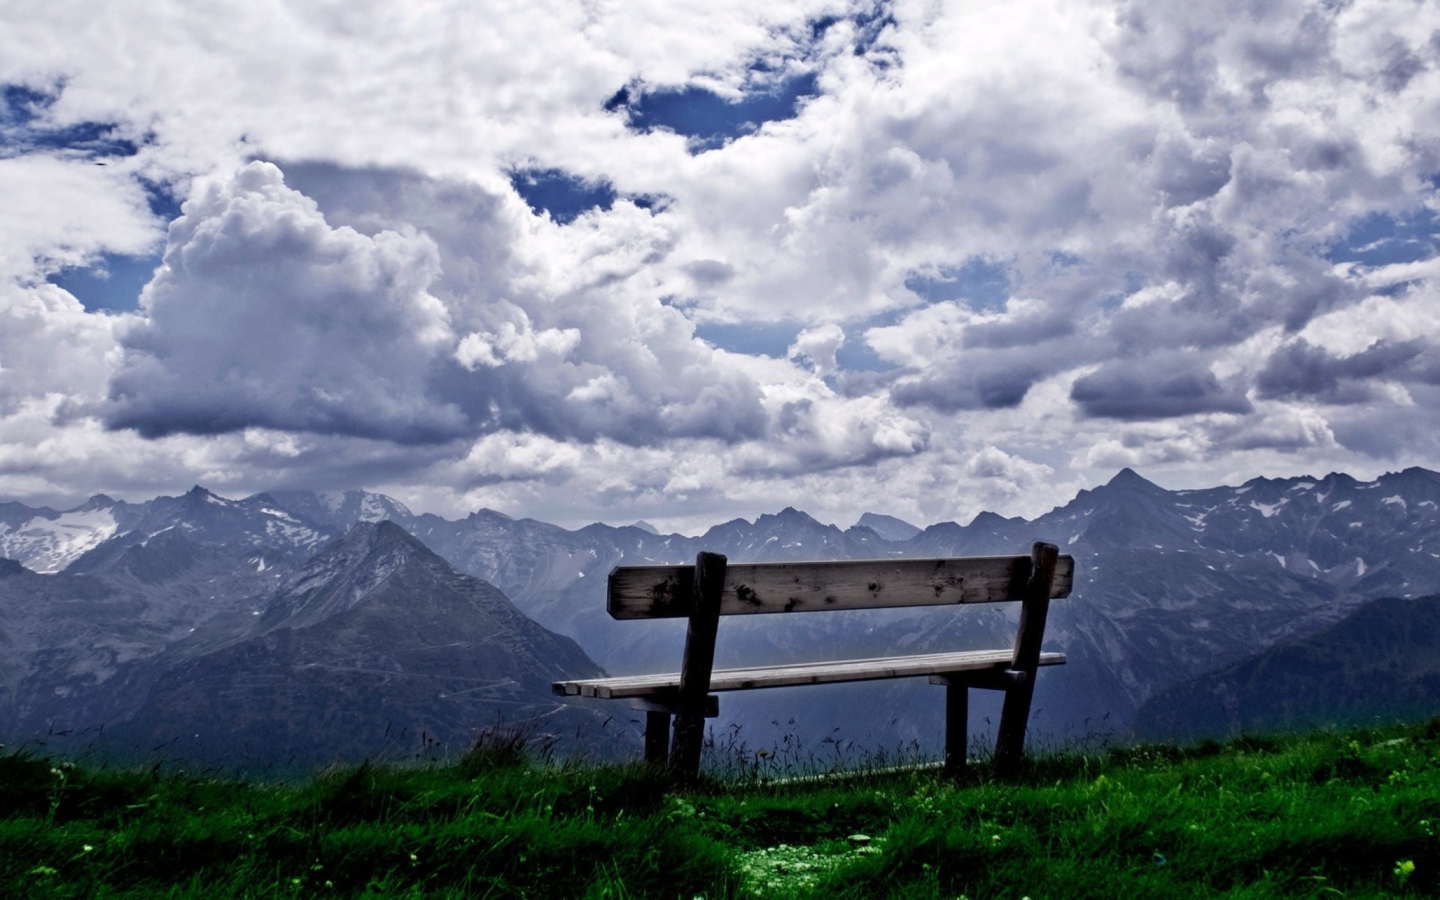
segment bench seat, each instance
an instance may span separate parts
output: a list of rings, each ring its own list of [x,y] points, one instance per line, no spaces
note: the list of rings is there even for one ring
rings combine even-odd
[[[817,662],[785,665],[713,670],[709,686],[711,692],[873,680],[982,671],[1004,672],[1013,663],[1013,652],[1009,649],[957,652],[897,657]],[[616,677],[555,682],[552,688],[557,695],[590,697],[608,699],[645,698],[668,695],[678,691],[681,678],[679,673]],[[1038,665],[1062,665],[1066,660],[1064,653],[1046,652],[1040,654]]]

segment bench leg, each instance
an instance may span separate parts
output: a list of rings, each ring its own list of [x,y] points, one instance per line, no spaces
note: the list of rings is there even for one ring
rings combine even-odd
[[[944,768],[947,775],[957,776],[965,772],[968,737],[967,729],[968,721],[968,686],[953,680],[947,684],[945,691],[945,755]]]
[[[994,761],[997,773],[1003,777],[1013,775],[1022,764],[1025,734],[1032,703],[1036,673],[1058,558],[1058,548],[1052,544],[1037,541],[1032,548],[1031,572],[1022,606],[1011,670],[1024,675],[1023,680],[1006,691],[997,737]]]
[[[1022,684],[1018,684],[1006,691],[995,747],[994,762],[997,773],[1004,778],[1014,774],[1022,762],[1025,736],[1034,690],[1034,678],[1032,673]]]
[[[670,729],[670,713],[652,710],[646,712],[645,743],[645,763],[654,766],[663,766],[667,764],[669,755]]]

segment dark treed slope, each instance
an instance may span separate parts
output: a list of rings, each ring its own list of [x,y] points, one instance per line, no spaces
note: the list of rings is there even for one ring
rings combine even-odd
[[[1384,598],[1367,603],[1333,627],[1305,639],[1284,642],[1236,665],[1173,686],[1155,695],[1137,711],[1136,728],[1141,735],[1154,738],[1228,737],[1237,734],[1421,718],[1440,714],[1440,595],[1414,599]]]

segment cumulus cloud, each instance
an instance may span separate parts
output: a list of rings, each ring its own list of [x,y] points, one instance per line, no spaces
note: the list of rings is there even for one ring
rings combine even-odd
[[[365,215],[337,201],[338,218],[357,223],[332,225],[315,201],[286,184],[276,164],[257,162],[207,188],[174,225],[162,268],[142,298],[145,316],[122,332],[123,361],[112,381],[107,423],[153,436],[172,433],[214,434],[255,427],[431,444],[505,428],[590,439],[604,433],[635,444],[688,435],[736,440],[760,435],[766,426],[758,386],[693,336],[691,323],[653,298],[638,298],[616,283],[639,264],[628,259],[634,244],[596,233],[591,251],[569,268],[539,267],[507,252],[525,239],[507,228],[505,207],[461,185],[450,189],[404,173],[328,171],[325,178],[359,189],[357,199],[372,204]],[[400,184],[421,190],[426,211],[411,222],[413,196],[385,203],[386,192]]]
[[[358,5],[339,15],[256,6],[230,11],[222,28],[204,5],[124,0],[78,14],[63,4],[0,12],[0,81],[46,90],[42,124],[0,128],[0,431],[6,441],[48,436],[92,451],[105,433],[132,458],[257,487],[344,472],[432,498],[562,506],[576,499],[667,522],[666,505],[916,492],[933,505],[889,511],[927,517],[983,499],[1018,509],[1041,482],[1073,484],[1121,464],[1214,473],[1277,472],[1289,460],[1390,458],[1434,465],[1436,220],[1440,117],[1440,10],[1400,0],[1187,3],[1116,0],[887,4],[737,0],[589,5],[555,1],[480,16],[447,1],[400,13]],[[43,280],[57,269],[163,246],[165,260],[136,314],[95,316]],[[647,96],[743,103],[798,78],[810,94],[788,109],[711,142],[636,119]],[[536,213],[511,181],[517,172],[552,172],[558,184],[606,185],[605,199],[558,217]],[[134,146],[110,159],[51,141],[113,129]],[[157,182],[190,199],[166,242],[150,205]],[[774,335],[763,354],[725,332]],[[1393,240],[1374,233],[1386,223],[1411,223]],[[897,486],[877,494],[862,485],[871,476]],[[0,463],[0,479],[38,461]],[[137,50],[165,33],[166,53]]]
[[[112,382],[107,424],[153,436],[175,433],[215,434],[252,426],[423,442],[455,436],[465,425],[456,407],[430,399],[427,383],[431,362],[449,351],[453,338],[444,305],[426,291],[438,272],[438,256],[432,241],[415,232],[383,231],[371,238],[345,226],[331,228],[314,202],[285,185],[279,168],[259,161],[204,189],[172,226],[163,265],[141,298],[145,317],[120,334],[124,359]]]
[[[836,353],[845,342],[845,334],[843,328],[833,322],[820,326],[803,330],[789,349],[788,358],[805,361],[819,377],[824,377],[834,372],[837,367]]]
[[[528,318],[521,309],[519,326],[513,322],[505,322],[498,333],[484,332],[472,332],[463,338],[456,350],[456,359],[467,369],[473,371],[479,367],[497,368],[508,363],[534,363],[544,356],[556,362],[563,360],[580,343],[580,331],[574,328],[560,329],[555,328],[537,331],[532,328]]]

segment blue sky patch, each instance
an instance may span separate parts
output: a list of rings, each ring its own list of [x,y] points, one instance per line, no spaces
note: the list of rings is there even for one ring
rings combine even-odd
[[[559,169],[518,169],[511,174],[511,184],[537,216],[548,213],[557,224],[568,224],[590,209],[609,210],[617,196],[612,185],[608,181],[590,182]]]
[[[39,118],[58,98],[58,92],[50,93],[39,91],[24,85],[6,84],[0,86],[0,123],[8,128],[27,125]]]
[[[163,222],[170,223],[182,215],[181,201],[170,186],[163,183],[141,178],[140,182],[146,193],[147,204],[151,213]]]
[[[1007,266],[973,256],[960,266],[942,266],[933,272],[914,272],[905,279],[905,287],[929,302],[961,301],[977,312],[1003,310],[1010,294],[1011,286]]]
[[[98,122],[81,122],[60,126],[52,126],[45,123],[46,114],[60,98],[60,91],[46,92],[22,85],[7,84],[0,87],[0,156],[20,155],[37,152],[60,150],[80,153],[90,157],[107,158],[135,156],[141,147],[131,138],[120,136],[120,128],[116,123]]]
[[[731,101],[708,89],[696,86],[637,94],[629,88],[620,90],[604,105],[607,111],[624,111],[632,130],[646,133],[657,130],[668,130],[687,138],[692,154],[718,148],[739,137],[752,133],[768,122],[795,118],[803,100],[818,93],[817,76],[812,72],[786,78],[769,87],[748,92],[739,100]]]
[[[805,326],[793,322],[784,322],[723,324],[719,323],[700,323],[695,326],[695,335],[713,345],[727,351],[747,355],[762,355],[783,360]],[[888,313],[861,324],[844,327],[846,339],[836,353],[837,366],[840,370],[874,372],[893,370],[896,366],[880,359],[865,341],[865,331],[873,326],[894,324],[899,318],[899,313]]]
[[[890,371],[896,368],[894,364],[881,359],[865,340],[865,331],[876,323],[870,323],[864,325],[845,328],[846,340],[836,352],[837,367],[842,371],[859,372],[877,372]]]
[[[1124,278],[1124,288],[1120,291],[1105,296],[1100,299],[1100,306],[1106,312],[1112,312],[1121,307],[1127,298],[1137,293],[1146,285],[1147,281],[1142,274],[1132,271],[1126,271]]]
[[[161,261],[161,256],[131,257],[104,253],[100,262],[88,268],[67,268],[50,276],[47,281],[64,289],[76,297],[87,311],[132,311],[138,308],[141,290],[150,280]]]
[[[1435,255],[1440,234],[1440,220],[1431,209],[1422,208],[1410,215],[1395,217],[1382,213],[1373,213],[1352,223],[1349,232],[1330,249],[1328,257],[1332,262],[1352,262],[1370,266],[1376,266],[1420,261]]]
[[[830,27],[847,20],[854,24],[856,37],[853,53],[857,56],[865,56],[877,47],[880,36],[886,28],[897,24],[892,11],[893,3],[881,1],[874,4],[870,9],[848,17],[829,15],[815,19],[810,23],[811,39],[817,42],[821,40]],[[875,60],[885,67],[889,66],[885,60]]]
[[[695,328],[695,335],[711,344],[727,351],[749,355],[762,355],[782,359],[786,357],[790,347],[803,327],[793,322],[763,323],[698,323]]]

